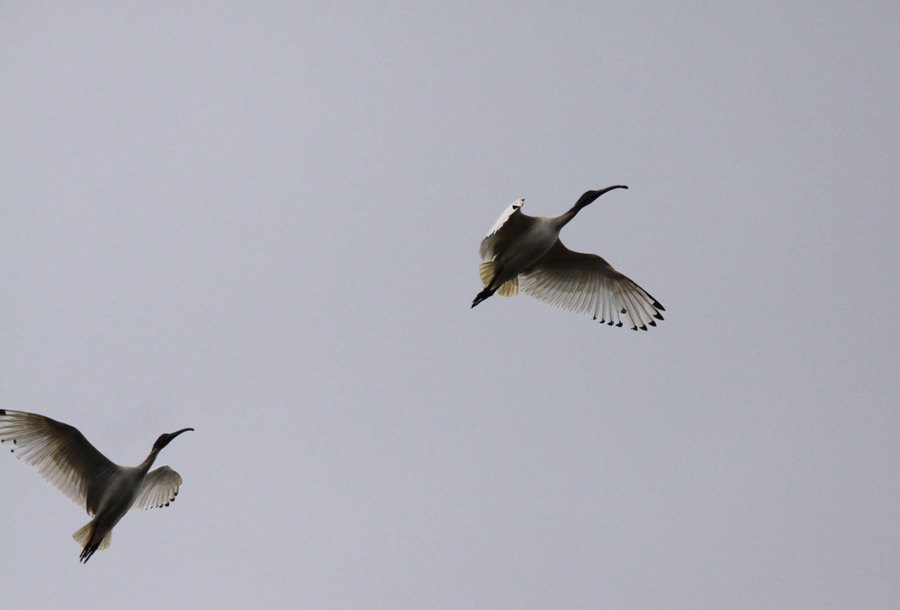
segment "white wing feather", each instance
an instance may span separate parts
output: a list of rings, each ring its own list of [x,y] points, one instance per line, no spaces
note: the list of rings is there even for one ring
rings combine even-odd
[[[9,447],[18,458],[36,467],[41,475],[76,503],[86,508],[86,503],[89,483],[100,474],[116,466],[90,444],[84,436],[74,427],[41,415],[23,412],[0,409],[0,442]]]
[[[519,287],[522,292],[555,306],[568,310],[591,315],[595,318],[610,325],[622,326],[624,317],[633,330],[645,330],[663,318],[659,312],[665,310],[660,303],[629,278],[616,271],[600,256],[570,251],[558,240],[548,254],[543,257],[536,267],[519,276]]]
[[[486,237],[490,236],[497,232],[515,212],[521,208],[524,204],[524,198],[521,198],[509,205],[490,229]]]
[[[492,261],[506,246],[512,240],[521,235],[530,224],[534,222],[534,218],[523,214],[520,210],[525,202],[523,197],[506,208],[483,239],[480,246],[480,255],[483,262]]]
[[[142,510],[167,506],[174,500],[178,494],[182,479],[179,474],[168,466],[162,466],[149,472],[144,481],[131,510]]]

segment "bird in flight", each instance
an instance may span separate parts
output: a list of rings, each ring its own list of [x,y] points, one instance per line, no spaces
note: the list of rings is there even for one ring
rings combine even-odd
[[[71,499],[86,509],[93,519],[72,536],[83,548],[79,559],[86,563],[95,552],[109,547],[113,528],[129,510],[168,506],[177,496],[182,480],[181,476],[167,465],[149,471],[160,451],[179,435],[194,428],[187,428],[171,433],[162,434],[157,440],[147,458],[137,466],[131,467],[114,464],[100,452],[74,427],[38,414],[0,409],[0,443],[9,444],[11,452],[27,463],[36,467],[41,475]]]
[[[628,189],[623,184],[585,192],[570,210],[556,217],[534,217],[521,213],[524,199],[519,199],[508,207],[491,228],[480,246],[481,263],[479,269],[484,288],[472,302],[472,308],[496,293],[502,296],[515,296],[519,290],[540,300],[568,310],[592,315],[595,320],[620,327],[626,321],[633,330],[647,330],[649,326],[656,326],[656,320],[664,320],[660,312],[666,310],[657,300],[630,279],[617,271],[601,256],[571,251],[558,239],[561,229],[583,209],[604,194],[615,189]]]

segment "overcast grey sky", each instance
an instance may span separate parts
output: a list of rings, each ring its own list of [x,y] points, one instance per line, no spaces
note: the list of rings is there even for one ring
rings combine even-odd
[[[0,458],[0,580],[4,608],[627,609],[891,608],[900,606],[900,323],[897,316],[900,221],[900,9],[896,2],[754,2],[670,3],[56,3],[0,3],[0,359],[0,408],[38,412],[74,425],[117,463],[137,464],[160,433],[193,426],[160,454],[185,479],[177,502],[167,509],[129,514],[115,530],[112,546],[81,566],[71,536],[89,517],[24,463]],[[528,214],[555,215],[569,208],[583,191],[627,183],[588,208],[562,234],[570,249],[599,253],[666,305],[666,321],[646,333],[606,327],[527,297],[490,299],[475,309],[479,241],[504,208],[521,196]]]

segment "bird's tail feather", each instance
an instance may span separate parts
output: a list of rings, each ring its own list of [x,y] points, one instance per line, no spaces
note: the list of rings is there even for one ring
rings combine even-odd
[[[490,261],[479,264],[479,273],[485,288],[489,286],[495,275],[497,265],[497,261]],[[496,290],[496,294],[503,296],[515,296],[518,292],[518,276],[504,283]]]
[[[490,282],[493,278],[495,271],[496,266],[496,262],[493,261],[489,262],[484,262],[479,265],[479,274],[483,283],[483,287],[487,287]]]
[[[74,533],[73,537],[83,548],[80,558],[81,562],[85,562],[98,550],[107,550],[111,544],[112,530],[108,531],[99,543],[91,544],[91,540],[93,533],[93,520]]]
[[[516,277],[506,282],[497,290],[497,294],[505,297],[509,297],[517,295],[518,291],[518,277]]]
[[[73,537],[76,542],[83,547],[87,545],[89,541],[91,534],[91,527],[93,522],[91,521],[82,527],[73,534]]]

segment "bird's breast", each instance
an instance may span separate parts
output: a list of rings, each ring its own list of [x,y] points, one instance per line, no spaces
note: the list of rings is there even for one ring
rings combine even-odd
[[[513,266],[520,273],[535,265],[550,249],[557,240],[559,231],[548,223],[544,222],[537,222],[519,236],[506,250],[503,254],[504,264]]]

